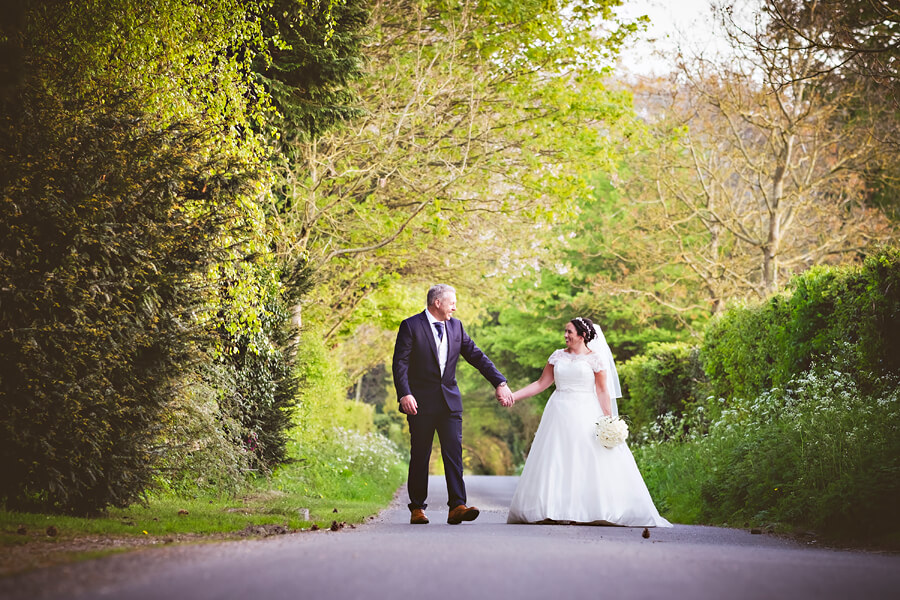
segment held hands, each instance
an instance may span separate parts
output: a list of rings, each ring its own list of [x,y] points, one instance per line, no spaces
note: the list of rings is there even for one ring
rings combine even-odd
[[[495,396],[500,404],[505,407],[511,407],[515,402],[514,395],[506,383],[502,383],[495,389]]]

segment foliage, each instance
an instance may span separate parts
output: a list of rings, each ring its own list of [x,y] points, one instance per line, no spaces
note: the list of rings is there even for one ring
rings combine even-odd
[[[703,298],[704,290],[695,283],[691,270],[668,254],[663,257],[655,254],[655,248],[661,244],[668,223],[656,221],[651,203],[623,181],[658,181],[659,174],[647,169],[643,159],[659,141],[647,137],[646,125],[634,121],[622,133],[622,143],[630,153],[610,172],[595,175],[593,196],[583,203],[577,222],[559,232],[558,244],[565,250],[565,268],[578,285],[579,301],[597,316],[617,359],[623,361],[640,352],[650,342],[684,341],[703,327],[709,316],[708,308]],[[635,104],[635,110],[642,110],[641,104]]]
[[[874,138],[866,142],[883,148],[882,153],[868,157],[860,176],[866,181],[864,202],[886,213],[895,223],[900,215],[898,188],[900,180],[900,164],[897,160],[897,149],[900,144],[900,77],[898,48],[900,11],[892,0],[870,0],[852,4],[838,0],[821,0],[813,3],[796,0],[765,0],[759,4],[757,20],[763,26],[752,34],[744,35],[742,41],[777,55],[790,56],[801,48],[812,60],[799,68],[780,70],[775,75],[776,85],[789,87],[811,76],[828,80],[828,93],[831,98],[846,97],[847,90],[856,90],[856,98],[848,104],[843,116],[851,119],[874,117],[877,128]],[[725,4],[728,17],[739,7],[733,3]]]
[[[529,273],[507,285],[508,298],[500,299],[487,308],[497,317],[477,327],[479,338],[484,340],[484,347],[517,379],[534,380],[552,351],[565,346],[562,333],[567,322],[576,316],[586,316],[600,325],[618,363],[622,363],[654,342],[669,342],[685,338],[690,334],[674,319],[662,312],[654,317],[645,317],[642,313],[646,306],[624,302],[621,297],[594,288],[591,280],[602,271],[594,271],[572,253],[563,273],[555,272],[552,267],[533,274]]]
[[[3,379],[4,462],[14,466],[2,493],[19,503],[29,498],[77,511],[130,502],[147,484],[152,463],[146,452],[173,376],[191,361],[192,331],[189,314],[201,302],[194,274],[216,258],[210,242],[226,223],[227,207],[239,191],[240,178],[216,178],[212,166],[200,156],[204,135],[186,125],[160,131],[141,131],[139,115],[105,115],[98,125],[65,115],[53,124],[45,113],[41,123],[32,125],[57,139],[47,140],[33,134],[19,147],[30,164],[5,184],[3,278],[8,283],[3,304],[3,361],[8,370]],[[205,198],[220,206],[217,213],[196,204],[189,214],[185,196],[197,193],[195,176],[206,175]]]
[[[757,393],[772,386],[773,379],[782,377],[785,373],[777,371],[776,358],[781,356],[784,340],[781,334],[783,322],[787,319],[785,302],[783,296],[774,296],[767,302],[756,306],[735,304],[719,318],[712,321],[707,330],[702,347],[702,360],[714,394],[718,397],[752,397]]]
[[[310,326],[303,329],[298,349],[297,372],[300,381],[297,405],[297,429],[295,437],[302,444],[319,444],[335,427],[367,433],[373,428],[373,406],[347,399],[346,394],[350,383],[328,349],[327,344],[319,331]]]
[[[897,48],[898,27],[900,23],[900,11],[888,0],[872,0],[852,6],[838,0],[825,0],[812,5],[794,0],[766,0],[762,8],[771,21],[770,30],[789,32],[795,38],[835,57],[832,64],[832,69],[859,73],[881,83],[896,84],[900,78],[897,63],[900,53]]]
[[[251,287],[251,293],[256,294],[259,328],[250,328],[245,323],[231,331],[220,321],[218,329],[223,342],[219,358],[234,374],[229,386],[223,386],[223,398],[219,401],[224,413],[241,424],[244,436],[242,444],[255,457],[254,466],[268,470],[286,459],[287,433],[293,423],[292,414],[297,400],[298,382],[291,357],[294,334],[290,323],[291,311],[276,273],[258,266],[249,273],[258,277]],[[239,287],[236,281],[226,285],[229,291]]]
[[[900,440],[895,424],[900,412],[899,381],[892,376],[869,394],[859,388],[851,371],[853,362],[830,358],[791,380],[785,389],[774,388],[749,401],[739,401],[713,423],[707,436],[682,439],[642,449],[637,455],[654,497],[679,498],[680,507],[690,506],[689,497],[701,510],[693,516],[700,522],[769,524],[777,523],[816,528],[829,534],[862,539],[896,536],[898,479]],[[670,468],[677,474],[690,468],[692,480],[660,482]]]
[[[286,256],[307,256],[320,277],[304,311],[304,321],[326,321],[325,335],[336,342],[355,340],[339,350],[353,370],[370,368],[388,354],[390,339],[356,330],[373,323],[397,322],[409,312],[396,311],[396,299],[415,294],[415,307],[421,306],[422,288],[437,280],[452,281],[466,299],[486,298],[484,278],[515,270],[535,249],[526,248],[530,224],[569,210],[586,188],[578,172],[585,160],[605,161],[614,150],[600,125],[614,124],[629,112],[622,93],[605,88],[601,69],[631,26],[613,21],[609,9],[617,2],[597,2],[568,13],[569,2],[484,3],[383,1],[371,3],[371,20],[362,50],[367,59],[364,74],[354,85],[365,114],[308,142],[300,140],[284,153],[292,158],[280,166],[276,213],[283,233],[278,252]],[[599,36],[592,18],[609,18]]]
[[[710,324],[701,349],[702,360],[715,396],[752,398],[773,387],[782,387],[798,373],[802,372],[815,360],[832,352],[838,344],[849,343],[853,350],[853,369],[858,372],[863,390],[872,387],[885,375],[900,373],[900,323],[900,250],[885,249],[866,258],[861,267],[823,268],[813,269],[793,280],[789,296],[775,296],[765,303],[755,307],[734,307]]]
[[[246,443],[249,433],[232,414],[222,410],[224,390],[232,389],[233,373],[222,363],[206,363],[192,374],[181,379],[180,385],[174,388],[161,416],[158,431],[153,441],[153,450],[157,458],[154,463],[154,488],[164,493],[185,496],[220,493],[226,495],[235,494],[246,487],[250,473],[258,461],[255,452]]]
[[[35,506],[78,513],[131,504],[152,482],[166,408],[184,372],[196,367],[210,338],[200,315],[208,308],[205,276],[213,265],[229,256],[223,247],[247,236],[243,214],[259,180],[261,144],[249,129],[266,109],[245,63],[261,36],[253,20],[233,17],[244,14],[238,2],[211,0],[202,6],[178,1],[28,4],[13,36],[19,50],[6,57],[21,77],[3,92],[0,149],[3,159],[0,257],[2,361],[2,461],[9,467],[0,492],[9,506]]]
[[[291,452],[298,462],[287,465],[275,473],[275,480],[284,483],[313,496],[354,500],[369,498],[376,489],[386,502],[406,478],[406,459],[395,444],[380,434],[372,432],[365,433],[341,427],[336,427],[326,431],[317,440],[310,442],[306,436],[295,437],[291,443]]]
[[[270,120],[279,137],[284,136],[289,143],[298,140],[311,141],[338,124],[362,114],[358,98],[348,84],[361,75],[363,58],[361,54],[362,32],[368,20],[368,2],[364,0],[317,1],[297,0],[273,0],[267,11],[268,19],[263,19],[263,31],[273,46],[268,54],[258,58],[254,65],[271,96],[276,113]]]
[[[619,373],[623,388],[623,396],[619,404],[619,411],[630,419],[632,430],[639,430],[656,422],[658,417],[669,414],[681,419],[699,401],[705,401],[704,391],[705,379],[697,348],[684,343],[656,343],[649,345],[643,354],[634,357],[621,366]]]

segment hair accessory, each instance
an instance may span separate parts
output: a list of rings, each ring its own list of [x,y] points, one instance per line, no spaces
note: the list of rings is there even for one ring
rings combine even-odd
[[[588,342],[592,340],[596,337],[596,333],[592,325],[588,323],[588,321],[581,317],[576,317],[573,321],[573,323],[578,323],[581,327],[576,327],[576,330],[581,329],[580,335],[584,338],[585,342]]]

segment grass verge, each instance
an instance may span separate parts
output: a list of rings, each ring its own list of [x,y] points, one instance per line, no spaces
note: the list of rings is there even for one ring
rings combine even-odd
[[[103,515],[91,518],[0,510],[0,576],[42,566],[85,559],[151,545],[222,540],[331,527],[333,522],[350,525],[362,523],[388,505],[407,474],[403,458],[376,436],[339,430],[334,437],[314,447],[301,449],[297,443],[292,445],[293,461],[281,467],[269,477],[252,481],[240,495],[225,496],[208,493],[156,493],[148,496],[146,503],[123,508],[111,508]]]

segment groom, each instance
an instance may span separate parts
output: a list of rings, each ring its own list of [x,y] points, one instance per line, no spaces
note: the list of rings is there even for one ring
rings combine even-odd
[[[466,493],[463,478],[462,449],[462,399],[456,380],[456,367],[460,356],[479,370],[496,389],[496,397],[503,406],[512,406],[512,395],[505,378],[465,332],[460,321],[451,317],[456,309],[456,292],[450,285],[439,284],[428,289],[426,310],[403,321],[398,332],[393,358],[393,376],[401,411],[407,415],[411,441],[408,486],[412,524],[427,524],[429,520],[425,514],[429,464],[434,433],[438,432],[448,492],[449,513],[447,523],[454,524],[474,520],[479,514],[478,508],[466,506]]]

